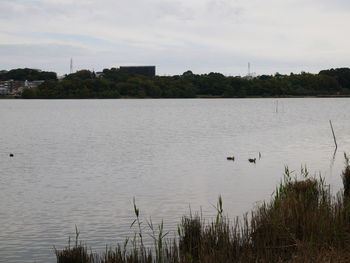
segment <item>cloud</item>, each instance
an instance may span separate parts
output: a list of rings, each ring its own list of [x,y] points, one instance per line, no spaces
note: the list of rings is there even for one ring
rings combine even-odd
[[[225,20],[233,22],[237,22],[239,17],[242,13],[244,9],[243,7],[234,3],[234,1],[220,0],[211,0],[207,2],[207,11],[206,15],[211,18],[217,20]]]
[[[145,64],[157,63],[160,74],[175,74],[190,69],[203,72],[220,71],[245,74],[247,61],[250,61],[259,73],[271,73],[283,67],[285,72],[307,70],[308,68],[316,70],[338,65],[343,67],[350,59],[350,53],[347,46],[350,38],[346,33],[350,25],[349,16],[350,2],[343,0],[328,1],[324,0],[284,0],[249,1],[241,0],[103,0],[98,1],[88,0],[2,0],[0,7],[0,43],[7,52],[6,58],[12,58],[18,65],[29,66],[19,59],[20,55],[26,57],[26,63],[35,63],[36,59],[41,61],[50,60],[57,54],[61,54],[66,62],[70,56],[76,57],[77,66],[84,68],[99,67],[118,66],[117,63],[130,64],[140,63]],[[1,59],[0,68],[8,68],[7,62]],[[57,60],[57,68],[66,68],[61,60]],[[41,52],[36,50],[41,46]]]
[[[40,58],[46,58],[50,59],[55,58],[59,58],[63,56],[67,56],[67,54],[74,54],[78,56],[83,56],[88,54],[90,52],[87,50],[85,50],[80,47],[67,45],[61,45],[52,43],[50,44],[15,44],[7,45],[9,44],[1,45],[0,43],[0,56],[5,57],[14,57],[23,58],[27,57]]]

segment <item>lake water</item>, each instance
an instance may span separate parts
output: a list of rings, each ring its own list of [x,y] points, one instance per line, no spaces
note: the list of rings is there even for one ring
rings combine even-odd
[[[80,237],[94,252],[103,249],[106,244],[114,245],[135,232],[129,227],[134,218],[132,200],[134,196],[144,218],[150,218],[157,224],[163,219],[167,230],[175,231],[181,217],[189,212],[202,210],[204,216],[210,218],[216,213],[213,207],[220,193],[223,198],[224,213],[231,217],[243,215],[264,200],[268,200],[283,176],[284,166],[288,165],[291,170],[300,171],[301,165],[306,165],[311,174],[322,174],[335,193],[341,186],[340,174],[344,164],[343,152],[350,152],[350,98],[307,98],[302,99],[266,99],[110,100],[0,100],[1,127],[0,148],[0,262],[55,262],[53,247],[61,248],[66,245],[69,236],[74,237],[75,224],[81,232]],[[338,151],[333,159],[334,143],[328,120],[332,120],[338,143]],[[225,160],[230,154],[237,158],[234,162]],[[256,164],[249,163],[247,158],[257,158]],[[10,158],[8,153],[13,153],[14,157]],[[259,161],[259,151],[262,156]]]

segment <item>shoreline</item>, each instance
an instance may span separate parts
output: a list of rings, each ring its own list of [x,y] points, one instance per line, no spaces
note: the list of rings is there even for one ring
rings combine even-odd
[[[200,95],[196,97],[190,98],[182,98],[176,97],[172,98],[160,97],[162,98],[150,97],[146,97],[142,98],[136,97],[132,97],[108,98],[24,98],[17,96],[0,96],[0,100],[148,100],[153,99],[157,100],[164,99],[166,100],[171,99],[179,99],[183,100],[194,99],[291,99],[296,98],[294,99],[311,98],[350,98],[350,94],[348,95],[326,95],[304,96],[288,96],[290,95],[282,96],[256,96],[236,97],[232,97],[212,96]]]

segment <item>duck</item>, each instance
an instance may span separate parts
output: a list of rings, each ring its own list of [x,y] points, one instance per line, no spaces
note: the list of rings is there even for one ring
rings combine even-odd
[[[235,157],[233,156],[231,157],[227,157],[227,160],[231,160],[234,161],[235,159]]]
[[[248,161],[251,163],[256,163],[256,158],[252,159],[253,158],[249,158]]]

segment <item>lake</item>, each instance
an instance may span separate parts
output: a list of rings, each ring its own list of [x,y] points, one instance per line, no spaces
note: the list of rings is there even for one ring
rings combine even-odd
[[[311,175],[322,174],[335,194],[341,187],[341,171],[344,166],[343,152],[350,152],[350,98],[297,98],[292,99],[189,99],[99,100],[0,100],[1,125],[0,148],[0,262],[56,262],[52,246],[61,248],[67,245],[69,236],[74,238],[75,226],[79,228],[81,240],[95,251],[101,251],[108,245],[114,245],[134,233],[130,226],[134,218],[132,201],[135,196],[144,222],[151,217],[155,224],[164,220],[165,228],[173,233],[182,216],[200,210],[207,219],[215,215],[214,206],[220,193],[223,198],[224,213],[230,217],[241,216],[265,200],[269,200],[275,188],[283,177],[285,164],[297,174],[305,164]],[[332,120],[338,144],[338,149],[334,156],[334,141],[328,120]],[[235,155],[235,162],[227,161],[225,157]],[[255,164],[249,163],[247,158],[258,158]]]

